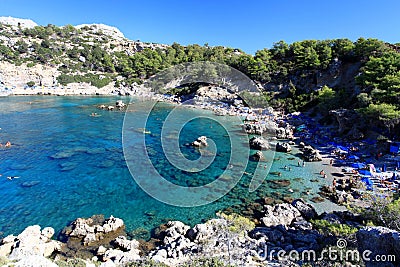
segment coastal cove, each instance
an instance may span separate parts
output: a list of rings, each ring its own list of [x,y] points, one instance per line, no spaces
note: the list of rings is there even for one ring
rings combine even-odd
[[[113,215],[123,219],[129,232],[136,237],[149,238],[152,229],[170,220],[179,220],[189,225],[193,225],[214,217],[217,211],[232,207],[234,211],[240,213],[240,206],[269,196],[276,199],[285,197],[310,199],[317,196],[320,186],[329,183],[319,176],[321,163],[308,163],[303,167],[296,166],[299,160],[294,149],[290,154],[276,152],[270,172],[261,186],[257,191],[250,193],[248,187],[252,175],[244,175],[234,189],[227,195],[214,203],[194,208],[182,208],[166,205],[150,197],[135,183],[126,165],[122,147],[122,129],[125,111],[113,111],[99,110],[98,105],[114,104],[118,99],[128,104],[130,97],[58,96],[16,96],[0,98],[0,142],[4,143],[9,140],[13,144],[10,149],[0,148],[0,186],[2,207],[0,211],[1,236],[20,232],[28,226],[35,224],[50,226],[59,231],[77,217],[89,217],[95,214]],[[212,137],[218,148],[218,152],[215,162],[202,173],[179,173],[172,166],[163,163],[158,166],[166,178],[178,184],[197,185],[211,181],[220,175],[226,167],[230,151],[229,142],[226,142],[226,131],[245,136],[229,116],[225,116],[226,124],[230,127],[226,129],[207,120],[196,120],[191,122],[182,130],[179,140],[183,154],[191,159],[196,158],[197,150],[183,146],[202,135]],[[161,103],[153,110],[148,122],[146,144],[154,163],[165,162],[159,145],[160,131],[163,121],[173,107],[169,104]],[[211,111],[191,108],[187,108],[187,112],[201,115],[214,116]],[[253,173],[257,163],[250,161],[245,172]],[[270,180],[288,180],[290,185],[278,186]],[[133,101],[139,115],[141,106],[145,103],[138,99]],[[20,177],[8,181],[7,177]],[[284,166],[289,166],[291,171],[285,170]],[[279,173],[283,176],[278,177],[272,173]],[[91,117],[92,112],[100,116]],[[244,157],[243,162],[249,161]]]

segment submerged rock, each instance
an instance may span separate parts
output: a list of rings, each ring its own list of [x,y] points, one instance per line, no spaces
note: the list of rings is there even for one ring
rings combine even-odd
[[[289,186],[291,184],[290,180],[284,179],[280,179],[282,180],[269,180],[267,181],[276,187],[276,188],[280,188]]]
[[[28,182],[25,182],[20,185],[23,187],[28,187],[26,188],[32,187],[39,184],[41,182],[39,181],[32,181]]]

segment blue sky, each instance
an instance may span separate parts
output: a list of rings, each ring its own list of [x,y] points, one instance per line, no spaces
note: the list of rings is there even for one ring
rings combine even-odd
[[[290,43],[307,39],[321,39],[348,38],[355,41],[360,37],[371,37],[394,43],[400,42],[400,1],[396,0],[367,1],[353,0],[263,0],[226,1],[210,0],[164,1],[152,0],[130,1],[120,0],[96,1],[88,0],[50,1],[0,0],[0,16],[11,16],[25,18],[30,18],[41,25],[54,24],[59,26],[67,24],[102,23],[118,27],[129,39],[169,44],[176,42],[186,45],[195,43],[199,44],[222,45],[241,49],[249,53],[253,53],[257,50],[265,47],[269,48],[276,42],[283,40]]]

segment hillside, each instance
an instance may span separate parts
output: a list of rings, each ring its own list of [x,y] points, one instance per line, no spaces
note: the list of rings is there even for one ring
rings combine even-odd
[[[378,132],[391,138],[399,136],[400,108],[400,55],[398,46],[375,39],[359,38],[356,42],[346,39],[324,40],[306,40],[288,44],[283,41],[276,42],[271,49],[260,49],[252,56],[238,49],[219,46],[214,47],[195,45],[183,46],[178,44],[164,45],[129,40],[116,28],[100,24],[72,25],[57,27],[53,25],[39,26],[29,20],[20,20],[12,18],[0,18],[0,79],[4,86],[22,88],[30,86],[70,88],[71,92],[106,93],[116,92],[129,93],[131,87],[161,70],[180,63],[199,61],[210,61],[223,63],[242,71],[257,83],[263,92],[263,97],[267,99],[272,106],[291,112],[298,111],[308,111],[323,118],[322,122],[332,122],[332,114],[338,118],[351,117],[358,122],[348,129],[343,129],[343,134],[350,132],[362,132],[371,128],[376,128]],[[329,112],[345,107],[348,111]],[[352,137],[364,135],[356,134]]]

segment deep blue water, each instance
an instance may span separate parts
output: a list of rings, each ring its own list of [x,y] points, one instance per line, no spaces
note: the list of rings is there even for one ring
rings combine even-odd
[[[248,192],[250,177],[245,175],[231,192],[220,200],[208,205],[192,208],[181,208],[164,204],[150,197],[136,184],[127,167],[122,148],[122,130],[125,112],[116,111],[110,112],[97,109],[98,104],[113,104],[118,98],[128,102],[129,98],[109,97],[73,97],[29,96],[0,98],[0,144],[10,140],[13,146],[8,149],[0,148],[0,228],[2,235],[20,232],[29,225],[38,224],[43,227],[50,226],[60,230],[76,217],[88,217],[94,214],[114,215],[125,220],[128,232],[139,228],[149,230],[170,219],[181,220],[192,225],[214,216],[217,210],[278,192],[295,197],[310,197],[315,196],[321,183],[311,182],[310,179],[318,177],[317,165],[308,163],[306,167],[297,167],[298,157],[277,152],[270,172],[282,172],[280,179],[289,179],[294,193],[289,193],[287,189],[271,189],[271,184],[265,181],[257,191],[252,193]],[[146,134],[146,144],[152,161],[160,173],[170,181],[176,184],[188,186],[205,184],[215,179],[226,169],[230,152],[230,144],[226,129],[207,119],[197,119],[190,122],[183,128],[178,138],[181,145],[181,152],[188,158],[193,160],[199,157],[198,151],[184,145],[201,135],[212,136],[217,146],[217,155],[210,167],[203,171],[196,173],[180,171],[170,164],[163,154],[160,142],[161,127],[164,119],[171,109],[169,105],[160,103],[153,111],[145,128],[152,133]],[[231,123],[230,131],[242,136],[238,125]],[[257,165],[251,161],[247,167],[247,172],[252,173]],[[187,109],[189,113],[202,114],[206,113],[211,116],[209,112]],[[306,188],[314,193],[307,196],[302,194]],[[243,162],[247,162],[245,147],[243,145]],[[137,104],[137,116],[141,115],[141,104]],[[274,175],[269,174],[266,180],[279,179]],[[102,116],[96,117],[88,116],[94,111]],[[284,165],[291,166],[292,171],[283,170]],[[18,176],[18,179],[8,180],[6,176]],[[229,126],[230,117],[224,118]]]

